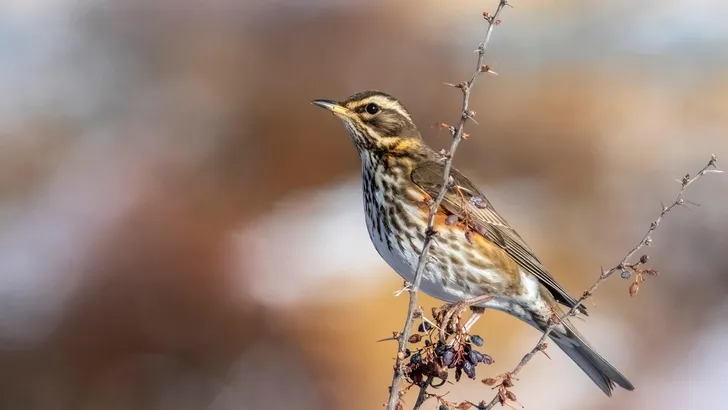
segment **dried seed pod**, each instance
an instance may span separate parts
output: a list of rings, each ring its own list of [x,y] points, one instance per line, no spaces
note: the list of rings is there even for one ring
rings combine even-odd
[[[409,342],[412,343],[417,343],[421,341],[422,340],[422,336],[419,334],[412,334],[408,339]]]
[[[512,392],[511,391],[507,391],[506,393],[506,397],[510,400],[515,402],[517,399],[516,395]]]
[[[639,283],[637,282],[633,282],[631,286],[629,288],[629,292],[630,296],[634,296],[638,293],[639,289]]]
[[[496,382],[497,381],[493,378],[485,378],[487,379],[483,379],[482,382],[483,383],[489,386],[493,386]]]

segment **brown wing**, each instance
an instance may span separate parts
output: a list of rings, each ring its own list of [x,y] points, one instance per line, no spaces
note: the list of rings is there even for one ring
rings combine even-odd
[[[526,271],[536,276],[539,280],[554,296],[556,300],[571,308],[576,304],[576,299],[569,295],[565,290],[546,269],[527,244],[509,224],[499,215],[495,209],[480,191],[463,175],[454,168],[450,170],[453,183],[444,197],[441,206],[447,213],[457,215],[469,225],[472,229],[499,246]],[[412,181],[432,197],[436,198],[442,186],[444,175],[444,164],[437,161],[426,161],[418,165],[412,172],[411,177]],[[586,314],[586,309],[582,304],[579,309]]]

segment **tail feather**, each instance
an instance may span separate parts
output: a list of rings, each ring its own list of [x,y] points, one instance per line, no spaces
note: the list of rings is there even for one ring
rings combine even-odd
[[[561,326],[556,327],[550,335],[551,339],[585,372],[604,393],[610,396],[614,388],[615,383],[626,390],[634,390],[634,387],[629,380],[605,359],[594,350],[583,337],[578,332],[568,320],[564,319]]]

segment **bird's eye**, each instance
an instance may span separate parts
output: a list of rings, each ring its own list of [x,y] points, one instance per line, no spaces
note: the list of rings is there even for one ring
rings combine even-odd
[[[369,114],[373,115],[379,112],[380,111],[380,107],[376,104],[372,103],[370,103],[366,105],[365,109]]]

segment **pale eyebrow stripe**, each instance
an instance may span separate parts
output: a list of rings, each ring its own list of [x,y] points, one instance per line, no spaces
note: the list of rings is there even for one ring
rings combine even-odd
[[[381,96],[373,96],[359,102],[356,107],[364,106],[370,103],[374,103],[378,105],[383,109],[387,109],[392,110],[411,121],[412,119],[408,112],[404,108],[401,104],[397,102]]]

